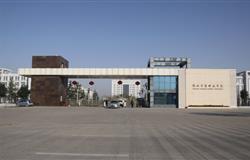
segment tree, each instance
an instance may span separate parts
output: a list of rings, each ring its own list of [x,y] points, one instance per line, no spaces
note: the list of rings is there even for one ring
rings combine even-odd
[[[71,100],[72,99],[76,99],[76,95],[75,90],[73,86],[71,81],[70,81],[68,86],[67,89],[67,99]]]
[[[93,95],[93,100],[98,101],[99,99],[98,93],[97,93],[95,89]]]
[[[83,89],[81,89],[80,92],[80,99],[84,99],[85,97],[85,93]]]
[[[73,81],[70,81],[67,88],[67,98],[69,101],[69,103],[75,105],[76,102],[79,106],[80,104],[80,100],[84,100],[82,99],[86,98],[85,92],[84,91],[80,83],[75,81],[71,82]]]
[[[13,99],[15,103],[16,99],[17,94],[16,96],[17,89],[15,85],[14,84],[13,79],[10,79],[9,85],[7,90],[8,92],[8,98],[10,102],[13,102]]]
[[[20,86],[22,87],[18,90],[17,95],[19,97],[23,99],[27,99],[30,93],[30,92],[27,85],[22,85],[24,86]]]
[[[1,98],[6,97],[7,91],[7,90],[6,86],[2,83],[0,83],[0,104],[1,102]]]
[[[240,96],[242,100],[243,104],[243,105],[247,105],[248,98],[249,94],[247,91],[248,90],[243,89],[242,91],[241,89]]]

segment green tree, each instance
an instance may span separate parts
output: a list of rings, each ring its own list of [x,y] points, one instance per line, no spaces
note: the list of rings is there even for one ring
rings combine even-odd
[[[77,104],[77,106],[79,102],[85,98],[86,98],[84,90],[83,91],[81,84],[79,82],[75,83],[74,81],[75,84],[72,83],[72,81],[70,81],[67,88],[67,99],[68,99],[70,104],[73,105]]]
[[[13,81],[13,79],[10,79],[9,85],[7,90],[8,96],[9,101],[11,102],[15,102],[16,100],[17,93],[17,89]]]
[[[81,89],[80,92],[80,99],[84,99],[85,97],[85,93],[83,89]]]
[[[23,99],[27,99],[30,93],[30,92],[27,85],[23,85],[25,86],[20,86],[22,87],[18,90],[17,95],[19,97]]]
[[[69,100],[76,99],[76,95],[75,88],[73,86],[71,81],[70,81],[68,86],[67,89],[67,99]]]
[[[242,100],[242,104],[244,105],[248,105],[247,104],[249,93],[246,91],[248,90],[243,89],[242,91],[241,89],[240,96]]]
[[[0,104],[1,102],[1,98],[6,97],[7,91],[7,90],[6,86],[2,83],[0,83]]]
[[[93,100],[96,101],[100,100],[99,99],[98,93],[97,93],[95,89],[93,95]]]

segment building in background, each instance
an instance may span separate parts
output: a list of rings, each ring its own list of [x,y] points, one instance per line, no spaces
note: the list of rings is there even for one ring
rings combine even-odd
[[[244,71],[237,73],[236,82],[237,98],[237,102],[239,106],[241,104],[240,93],[243,89],[247,89],[245,90],[249,93],[247,94],[250,94],[250,71]],[[249,100],[248,103],[249,105]]]
[[[13,80],[13,82],[15,85],[17,89],[21,88],[21,86],[26,85],[28,85],[29,90],[31,86],[31,79],[20,75],[11,71],[10,69],[2,68],[0,68],[0,82],[4,84],[5,84],[6,87],[8,87],[11,80]]]
[[[124,79],[113,79],[112,82],[112,96],[120,96],[120,95],[124,97],[132,96],[138,98],[140,97],[141,86],[141,82],[140,80]],[[123,82],[121,83],[123,84],[119,84],[119,81]],[[136,82],[139,82],[137,85]]]
[[[242,101],[241,98],[240,93],[244,88],[243,77],[241,76],[236,76],[236,85],[237,99],[237,105],[240,106]]]
[[[94,92],[92,88],[88,88],[82,87],[82,91],[83,90],[85,95],[88,101],[89,100],[93,100],[93,96]]]

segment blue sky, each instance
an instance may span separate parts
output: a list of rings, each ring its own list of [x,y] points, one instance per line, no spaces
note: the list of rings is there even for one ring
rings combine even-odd
[[[250,0],[211,0],[177,0],[173,1],[163,0],[134,0],[136,1],[110,0],[83,1],[75,0],[48,0],[44,1],[40,0],[0,0],[0,67],[10,68],[15,70],[20,67],[31,67],[31,59],[32,55],[59,55],[63,56],[70,61],[70,67],[145,67],[150,56],[159,56],[190,57],[192,60],[192,66],[196,68],[236,68],[238,71],[243,70],[250,69]]]

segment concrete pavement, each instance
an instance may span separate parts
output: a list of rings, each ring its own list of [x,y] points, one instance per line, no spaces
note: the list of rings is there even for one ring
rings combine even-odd
[[[161,108],[155,109],[131,108],[111,109],[84,107],[23,107],[19,108],[0,108],[0,159],[3,160],[64,160],[69,159],[78,160],[82,159],[87,160],[94,160],[99,159],[110,160],[114,159],[125,160],[167,160],[207,160],[246,160],[250,159],[250,109],[218,109],[214,110],[210,109],[165,109]]]

